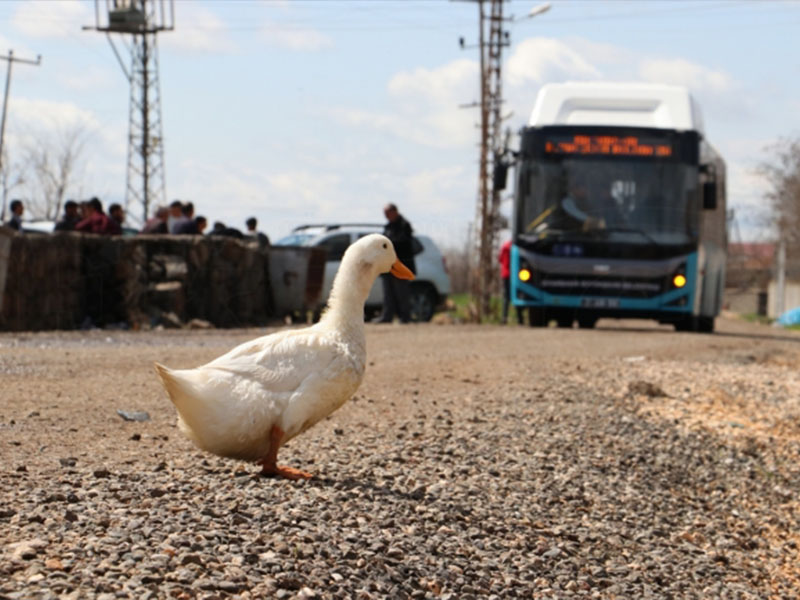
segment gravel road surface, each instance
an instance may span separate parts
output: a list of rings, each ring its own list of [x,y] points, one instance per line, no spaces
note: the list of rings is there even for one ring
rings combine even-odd
[[[646,323],[601,321],[597,330],[421,325],[368,325],[368,370],[360,391],[342,409],[282,449],[279,462],[315,473],[311,481],[294,482],[260,477],[256,466],[203,454],[182,437],[175,424],[175,412],[152,371],[153,360],[175,367],[194,367],[265,331],[0,333],[0,599],[111,598],[424,598],[428,599],[513,598],[676,598],[784,599],[800,597],[800,335],[721,318],[715,335],[681,333]]]

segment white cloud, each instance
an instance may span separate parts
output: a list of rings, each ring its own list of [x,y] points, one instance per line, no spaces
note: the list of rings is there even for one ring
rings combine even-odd
[[[643,58],[639,64],[638,71],[640,77],[645,81],[681,85],[698,92],[705,91],[716,93],[730,92],[733,85],[732,79],[726,73],[708,68],[681,58],[665,59]]]
[[[562,81],[572,79],[596,79],[602,76],[601,71],[589,60],[569,43],[551,38],[530,38],[517,45],[507,62],[505,68],[508,83],[512,86],[520,86],[532,82],[538,84],[554,81]]]
[[[21,2],[13,16],[12,23],[15,29],[29,36],[39,38],[62,38],[80,34],[82,26],[94,24],[95,18],[89,3],[76,0],[45,1],[39,0],[30,0],[25,2]]]
[[[418,68],[412,71],[401,72],[391,78],[387,87],[393,107],[391,111],[377,112],[358,109],[333,109],[332,114],[348,124],[364,126],[426,146],[442,148],[463,146],[474,141],[476,136],[474,125],[478,117],[475,109],[462,109],[458,106],[474,99],[477,92],[479,71],[476,62],[462,59],[435,69]]]
[[[395,98],[405,101],[409,100],[416,103],[423,102],[432,106],[441,106],[453,103],[462,103],[477,92],[479,71],[476,61],[461,59],[446,64],[436,69],[419,68],[394,75],[389,81],[388,90]]]
[[[266,22],[261,29],[261,38],[267,45],[295,51],[314,52],[334,47],[332,38],[314,29],[282,25],[275,22]]]
[[[731,233],[732,241],[759,239],[769,235],[770,209],[769,203],[764,199],[768,188],[768,182],[758,171],[759,163],[768,159],[769,155],[767,148],[772,140],[760,139],[737,138],[723,141],[717,145],[727,164],[727,177],[728,207],[734,209],[735,219],[735,226]]]
[[[19,131],[32,130],[37,132],[79,128],[91,132],[101,131],[99,122],[92,113],[71,103],[14,97],[9,104],[9,112],[13,117],[14,129]]]
[[[402,190],[399,198],[393,200],[410,220],[416,231],[429,235],[438,241],[451,245],[460,243],[466,234],[465,228],[453,224],[470,222],[475,212],[475,192],[477,184],[477,174],[471,162],[465,164],[447,165],[425,169],[412,173],[401,179]]]
[[[211,222],[219,220],[236,227],[240,226],[250,213],[255,214],[266,225],[272,221],[285,222],[284,229],[278,230],[268,227],[269,235],[285,233],[288,229],[302,221],[318,219],[323,220],[341,220],[341,199],[347,195],[339,189],[343,178],[337,173],[299,169],[272,173],[246,168],[237,163],[208,163],[203,161],[185,160],[180,163],[168,182],[170,197],[189,199],[195,203],[198,213],[207,217]]]
[[[230,53],[236,51],[236,45],[227,34],[227,24],[213,12],[195,3],[177,2],[176,7],[176,26],[174,31],[167,32],[159,38],[163,47],[190,53]]]
[[[118,88],[120,80],[123,80],[121,73],[116,72],[112,73],[107,67],[103,67],[92,65],[78,72],[59,72],[55,77],[61,85],[68,89],[81,92],[93,91],[103,89],[105,90]]]
[[[28,60],[36,60],[38,52],[29,47],[26,40],[16,39],[12,39],[4,35],[0,34],[0,55],[4,56],[8,56],[9,49],[13,49],[14,57],[21,58]],[[4,60],[0,66],[0,73],[5,73],[5,62]],[[23,69],[22,72],[27,71],[27,69]],[[15,71],[16,76],[17,71]]]
[[[464,165],[450,165],[420,171],[404,178],[404,193],[407,198],[406,203],[420,213],[425,213],[432,216],[448,216],[458,211],[464,202],[465,180],[469,181],[466,187],[469,191],[474,189],[476,182],[470,178]]]
[[[473,112],[463,111],[459,113],[444,110],[414,115],[404,114],[400,112],[386,113],[379,113],[354,109],[334,109],[330,112],[340,120],[350,125],[367,127],[376,131],[425,146],[440,148],[449,148],[462,146],[475,140],[475,120],[478,116]],[[458,107],[454,105],[452,111],[457,111]]]

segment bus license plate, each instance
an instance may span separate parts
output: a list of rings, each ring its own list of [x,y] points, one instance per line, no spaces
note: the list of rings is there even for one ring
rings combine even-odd
[[[583,298],[581,301],[581,307],[588,308],[619,308],[619,300],[615,298]]]

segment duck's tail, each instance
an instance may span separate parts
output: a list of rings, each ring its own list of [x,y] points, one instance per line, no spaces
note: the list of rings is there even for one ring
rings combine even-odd
[[[171,369],[155,361],[154,366],[156,371],[172,402],[175,403],[175,396],[178,395],[179,385],[175,378]]]
[[[263,448],[264,441],[263,428],[254,430],[249,425],[249,420],[242,418],[241,413],[231,410],[228,404],[219,401],[220,387],[228,388],[226,381],[216,378],[203,368],[180,370],[173,370],[158,363],[154,363],[155,370],[168,394],[178,413],[178,423],[180,430],[200,448],[222,456],[246,459],[256,459],[264,456],[268,448]],[[255,436],[255,440],[249,439],[249,435]]]
[[[192,372],[172,370],[162,364],[155,362],[154,367],[170,399],[175,406],[182,420],[182,425],[186,425],[190,429],[195,429],[199,426],[198,419],[208,410],[202,392],[191,377],[186,377]]]

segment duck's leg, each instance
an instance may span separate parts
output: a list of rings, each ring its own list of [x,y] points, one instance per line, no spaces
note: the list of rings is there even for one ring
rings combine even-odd
[[[313,476],[309,473],[289,467],[277,466],[277,453],[285,432],[276,425],[273,425],[270,434],[270,448],[266,457],[260,461],[262,468],[262,475],[271,476],[276,476],[294,480],[303,479],[309,479]]]

